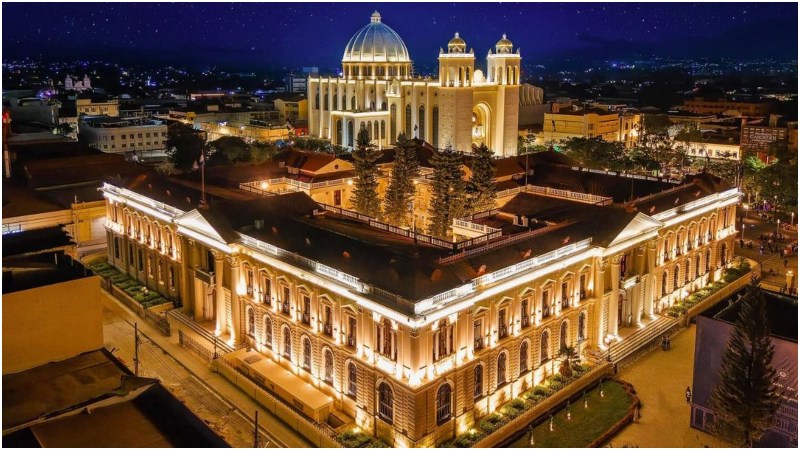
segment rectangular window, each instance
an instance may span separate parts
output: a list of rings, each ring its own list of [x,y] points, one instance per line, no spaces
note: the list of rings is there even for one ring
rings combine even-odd
[[[478,319],[473,322],[473,328],[474,350],[476,351],[482,349],[484,346],[484,342],[482,326],[482,320]]]
[[[311,312],[310,298],[304,295],[302,298],[303,300],[303,307],[301,319],[304,324],[310,325],[310,310]]]
[[[347,344],[351,347],[356,347],[357,343],[357,322],[356,318],[352,317],[348,317],[348,333]]]
[[[529,302],[527,298],[526,299],[522,299],[521,304],[521,323],[522,329],[530,325]]]
[[[290,306],[289,308],[290,300],[290,289],[288,286],[284,286],[283,289],[282,307],[282,311],[285,315],[290,313]]]
[[[325,305],[323,309],[324,312],[323,315],[324,320],[323,325],[323,331],[327,336],[332,336],[333,332],[332,327],[332,312],[329,306]]]
[[[271,280],[268,275],[262,275],[262,300],[266,305],[271,305]]]
[[[567,309],[570,305],[568,289],[568,283],[569,282],[566,281],[562,282],[561,291],[561,295],[562,309]]]
[[[334,193],[334,206],[341,206],[342,194],[341,195],[342,191],[340,190],[335,190]]]
[[[542,292],[542,318],[545,318],[550,316],[550,294],[549,290],[547,290]]]
[[[508,336],[508,329],[506,321],[506,309],[501,309],[498,313],[498,339],[502,339]]]

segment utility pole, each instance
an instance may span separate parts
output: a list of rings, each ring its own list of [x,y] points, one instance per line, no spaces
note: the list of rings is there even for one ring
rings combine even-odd
[[[258,449],[259,445],[259,441],[258,428],[259,428],[258,423],[258,410],[256,410],[255,413],[254,434],[254,442],[253,447]]]
[[[134,323],[134,370],[135,376],[139,377],[139,358],[138,356],[139,350],[138,323]]]

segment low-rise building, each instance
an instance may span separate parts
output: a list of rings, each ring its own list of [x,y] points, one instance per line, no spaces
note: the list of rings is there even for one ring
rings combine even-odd
[[[155,155],[157,153],[163,154],[166,148],[167,140],[167,125],[162,121],[151,119],[127,118],[104,116],[88,116],[82,118],[79,123],[79,134],[83,140],[93,147],[104,152],[113,153],[130,153]]]
[[[612,111],[600,108],[594,108],[574,110],[567,107],[556,112],[544,113],[543,129],[538,138],[540,144],[562,141],[575,137],[590,138],[600,138],[609,142],[621,142],[629,148],[637,142],[641,127],[642,117],[640,113],[633,111]]]
[[[683,105],[683,109],[696,114],[722,114],[731,116],[758,117],[766,117],[775,110],[775,102],[768,101],[741,100],[733,98],[725,98],[715,99],[699,97],[684,100]]]
[[[308,122],[308,101],[304,94],[297,94],[289,96],[283,96],[275,99],[274,102],[275,109],[279,114],[279,120],[284,123],[288,122],[293,123],[304,122]]]
[[[76,99],[76,107],[78,116],[104,116],[102,115],[113,117],[119,116],[119,101],[115,99],[80,98]]]

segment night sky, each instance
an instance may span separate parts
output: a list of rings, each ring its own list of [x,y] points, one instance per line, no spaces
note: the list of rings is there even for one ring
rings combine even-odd
[[[149,3],[145,4],[3,3],[3,58],[107,58],[143,62],[189,64],[199,67],[213,64],[253,70],[314,65],[325,69],[337,66],[349,37],[368,21],[372,11],[378,9],[386,23],[402,36],[417,66],[434,66],[439,47],[443,47],[457,30],[480,59],[505,32],[528,60],[592,56],[624,58],[643,55],[670,56],[774,56],[791,58],[797,54],[797,3],[768,4],[755,2],[718,4],[586,3],[480,3],[476,4],[430,3],[402,4],[376,3],[235,4]]]

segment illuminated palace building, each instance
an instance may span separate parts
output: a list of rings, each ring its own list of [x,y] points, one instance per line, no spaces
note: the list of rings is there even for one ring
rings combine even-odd
[[[652,178],[585,170],[553,151],[531,156],[531,171],[524,177],[524,162],[517,157],[494,160],[499,173],[515,173],[502,183],[517,183],[516,194],[502,197],[494,209],[453,222],[453,238],[447,241],[389,226],[347,210],[317,202],[306,192],[260,195],[247,199],[211,198],[209,207],[197,209],[197,192],[154,175],[145,179],[114,179],[103,186],[108,208],[108,259],[112,264],[163,295],[180,300],[182,312],[216,333],[236,350],[221,356],[310,419],[334,428],[350,422],[395,446],[434,446],[472,428],[480,417],[502,406],[559,369],[559,348],[573,345],[582,357],[605,354],[606,344],[668,319],[658,316],[666,308],[719,277],[732,258],[738,190],[704,172],[677,184]]]
[[[393,144],[400,132],[427,141],[437,148],[450,145],[455,149],[468,152],[475,145],[485,144],[499,155],[516,155],[520,74],[520,53],[504,35],[496,44],[494,52],[488,51],[485,73],[475,68],[475,54],[457,32],[447,46],[447,53],[440,49],[438,79],[415,77],[407,48],[398,34],[382,22],[380,13],[374,12],[370,22],[356,33],[347,44],[342,61],[342,75],[338,77],[312,77],[308,78],[309,117],[310,135],[330,140],[337,145],[352,148],[359,129],[365,128],[369,131],[372,142],[380,148]]]

